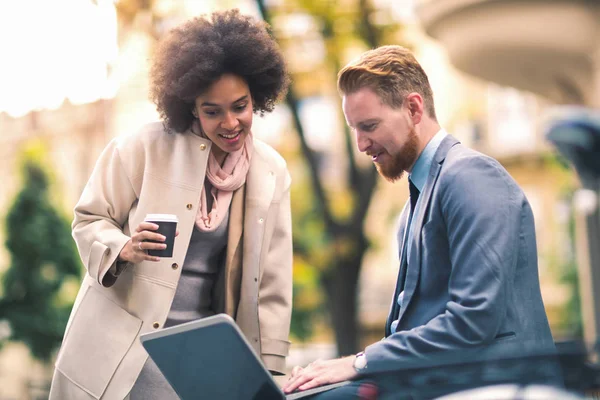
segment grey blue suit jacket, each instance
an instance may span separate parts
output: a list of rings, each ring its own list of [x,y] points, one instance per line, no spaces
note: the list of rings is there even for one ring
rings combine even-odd
[[[471,351],[479,357],[492,357],[506,355],[508,351],[552,351],[554,345],[542,300],[539,284],[534,220],[531,208],[523,192],[507,172],[496,160],[463,146],[449,134],[439,146],[431,166],[427,182],[420,196],[420,204],[413,229],[413,240],[407,245],[412,246],[405,282],[403,302],[399,315],[398,329],[382,340],[366,348],[367,373],[375,373],[410,367],[411,363],[434,360],[450,351]],[[403,238],[409,206],[403,212],[398,238]],[[389,334],[389,325],[394,318],[389,316],[386,330]],[[397,287],[393,302],[397,299],[399,291]]]

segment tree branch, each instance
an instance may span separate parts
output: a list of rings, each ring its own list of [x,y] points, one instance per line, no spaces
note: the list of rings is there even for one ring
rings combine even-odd
[[[351,187],[355,187],[359,186],[360,182],[360,172],[357,165],[356,160],[353,149],[353,144],[350,131],[345,121],[343,121],[343,127],[344,141],[347,155],[348,159],[348,170],[350,185]],[[333,54],[332,57],[333,58],[332,65],[335,71],[339,71],[341,68],[341,63],[337,54]]]
[[[311,183],[316,199],[316,207],[322,214],[328,232],[332,232],[339,229],[339,224],[333,220],[328,204],[324,188],[319,177],[318,172],[319,168],[314,151],[308,145],[299,116],[298,109],[298,101],[291,87],[287,96],[287,103],[290,108],[295,126],[300,142],[302,152],[309,166]]]
[[[360,229],[362,233],[362,224],[365,218],[376,186],[378,177],[376,169],[373,166],[360,172],[360,181],[356,191],[358,195],[358,204],[355,209],[351,221],[351,229]]]
[[[360,30],[364,33],[363,37],[366,41],[370,48],[374,48],[378,46],[380,41],[379,39],[380,35],[378,31],[373,25],[369,19],[371,14],[372,8],[369,3],[369,0],[359,0],[359,15],[361,15],[360,24]]]
[[[314,151],[308,145],[298,111],[298,101],[293,89],[290,85],[286,100],[292,114],[294,125],[300,140],[301,148],[303,154],[309,166],[311,184],[316,200],[316,207],[321,213],[328,232],[336,231],[340,226],[333,219],[329,207],[324,188],[318,174],[318,163]],[[267,8],[263,0],[256,0],[258,6],[263,18],[267,23],[271,24],[271,17]]]

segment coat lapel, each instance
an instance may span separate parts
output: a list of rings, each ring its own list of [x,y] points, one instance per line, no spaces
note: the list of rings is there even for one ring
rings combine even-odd
[[[224,312],[235,319],[238,305],[242,273],[242,249],[240,245],[243,230],[244,212],[245,186],[244,185],[233,193],[230,209],[227,250],[224,275],[225,279],[225,284]]]
[[[253,155],[246,182],[246,193],[244,205],[243,234],[242,242],[243,254],[243,262],[241,259],[241,277],[238,306],[236,316],[236,321],[247,337],[260,338],[260,329],[257,316],[258,312],[258,291],[261,273],[260,268],[260,259],[263,252],[269,250],[264,248],[263,244],[269,209],[275,193],[276,178],[268,163],[262,158],[260,153],[256,151]],[[251,343],[254,350],[260,355],[261,343],[253,339]],[[257,145],[254,150],[258,150]]]
[[[257,300],[257,287],[253,277],[259,277],[260,256],[267,213],[273,198],[275,189],[275,177],[269,166],[262,158],[259,153],[255,153],[252,157],[245,184],[239,189],[234,192],[231,202],[228,231],[228,239],[225,262],[220,292],[216,298],[220,311],[226,313],[235,319],[251,318],[252,314],[247,312],[244,307]]]
[[[443,163],[450,148],[459,143],[453,136],[447,135],[442,141],[435,154],[423,192],[419,195],[419,201],[418,211],[414,217],[413,236],[416,239],[407,245],[412,246],[408,266],[404,288],[404,294],[402,307],[400,311],[399,319],[401,320],[409,306],[419,282],[421,267],[421,254],[422,242],[421,233],[424,223],[425,216],[429,207],[433,191],[437,182]]]
[[[258,268],[260,255],[268,211],[274,196],[276,182],[276,178],[270,167],[259,154],[255,154],[252,159],[246,182],[246,194],[244,224],[244,236],[243,240],[244,256],[250,255],[254,259],[252,265]],[[244,259],[244,265],[249,260]],[[249,272],[244,269],[244,273]]]

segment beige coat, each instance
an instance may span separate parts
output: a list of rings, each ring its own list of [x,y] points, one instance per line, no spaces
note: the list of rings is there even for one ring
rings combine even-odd
[[[73,235],[87,272],[75,302],[56,363],[50,398],[54,400],[85,399],[124,399],[132,388],[148,356],[138,340],[139,335],[162,327],[169,313],[194,225],[204,179],[211,142],[192,134],[167,134],[160,122],[145,126],[138,134],[114,139],[103,152],[75,209]],[[262,142],[255,140],[255,148],[245,186],[235,192],[231,206],[226,261],[217,284],[213,301],[216,309],[232,316],[269,370],[283,373],[289,346],[288,338],[291,315],[292,285],[292,253],[290,195],[290,178],[285,162],[277,152]],[[116,279],[110,279],[118,254],[130,237],[130,231],[136,228],[148,213],[177,214],[179,235],[175,240],[174,256],[156,263],[146,262],[128,266]]]

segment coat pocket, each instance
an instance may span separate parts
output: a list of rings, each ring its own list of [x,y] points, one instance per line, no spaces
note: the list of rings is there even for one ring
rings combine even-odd
[[[93,287],[89,287],[78,308],[66,336],[56,363],[56,367],[65,377],[97,399],[101,397],[122,360],[138,336],[143,321],[130,314]]]

